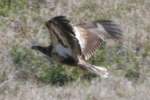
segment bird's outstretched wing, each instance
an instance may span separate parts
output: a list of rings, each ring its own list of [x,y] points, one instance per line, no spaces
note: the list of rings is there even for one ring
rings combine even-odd
[[[96,49],[100,47],[105,40],[106,39],[110,38],[114,39],[118,39],[122,37],[121,31],[122,32],[119,26],[113,22],[109,20],[103,20],[101,21],[93,21],[95,22],[84,23],[74,26],[74,30],[76,35],[76,37],[78,40],[81,48],[82,56],[83,56],[85,60],[87,60],[95,53]]]
[[[80,27],[75,27],[74,30],[75,28],[75,33],[78,40],[79,40],[80,48],[81,46],[82,56],[83,56],[85,60],[87,60],[95,53],[96,49],[100,47],[102,42],[103,42],[103,40],[102,36],[98,35],[100,34],[94,33],[92,31],[92,33],[88,30],[84,28]]]
[[[77,57],[77,55],[81,55],[81,51],[80,46],[78,40],[75,36],[75,34],[71,24],[70,25],[70,21],[68,19],[67,20],[65,16],[59,16],[55,17],[46,22],[46,26],[47,26],[50,33],[53,45],[56,45],[58,43],[65,47],[66,48],[70,48],[72,50],[72,54]],[[58,42],[55,42],[56,41]]]

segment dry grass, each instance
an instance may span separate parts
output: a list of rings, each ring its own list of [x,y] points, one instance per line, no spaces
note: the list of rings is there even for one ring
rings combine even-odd
[[[91,82],[90,84],[85,84],[87,83],[82,84],[77,82],[66,86],[60,87],[53,87],[49,85],[41,84],[39,85],[35,83],[37,82],[26,81],[22,82],[24,81],[19,82],[13,81],[10,82],[6,85],[1,88],[0,91],[1,94],[0,97],[1,100],[34,100],[113,100],[149,100],[150,96],[149,86],[150,82],[150,80],[145,81],[141,84],[134,84],[131,82],[127,80],[120,78],[115,78],[111,79],[110,77],[110,79],[99,81],[101,80],[96,80]]]
[[[4,11],[8,14],[2,13],[0,17],[1,22],[0,23],[0,100],[101,100],[149,100],[150,96],[150,78],[149,80],[150,72],[150,67],[149,69],[150,61],[150,34],[149,36],[150,28],[150,1],[148,0],[42,0],[27,0],[26,4],[19,3],[18,8]],[[130,61],[135,63],[128,63],[124,61],[121,66],[116,63],[112,63],[112,73],[115,75],[108,79],[94,80],[92,82],[88,83],[75,82],[61,87],[53,86],[47,84],[41,83],[29,74],[29,78],[20,77],[22,74],[20,70],[18,70],[12,59],[11,54],[12,47],[17,45],[30,49],[31,44],[38,43],[45,45],[49,42],[47,37],[48,33],[44,26],[44,22],[50,18],[57,15],[65,15],[69,17],[75,24],[82,21],[100,19],[106,19],[108,18],[120,23],[123,29],[126,40],[124,44],[125,47],[131,50],[133,54],[129,54],[130,58],[134,58]],[[122,70],[115,70],[116,66],[119,67],[123,66],[127,67],[126,69],[134,68],[138,68],[140,74],[140,78],[135,81],[130,81],[125,78]],[[4,9],[1,6],[0,11]],[[139,51],[137,52],[137,48]]]

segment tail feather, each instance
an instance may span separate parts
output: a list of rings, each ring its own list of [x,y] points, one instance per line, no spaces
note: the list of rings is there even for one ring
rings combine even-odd
[[[90,72],[102,77],[107,78],[109,74],[107,69],[103,67],[92,65],[88,63],[81,63],[77,65],[81,66],[80,67],[89,71],[90,71]]]
[[[93,65],[92,64],[90,68],[89,66],[89,71],[90,71],[102,77],[107,78],[109,74],[107,69],[103,67]]]

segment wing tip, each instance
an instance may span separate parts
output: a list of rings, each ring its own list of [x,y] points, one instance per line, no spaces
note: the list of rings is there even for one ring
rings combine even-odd
[[[122,38],[123,34],[121,33],[123,32],[119,24],[118,24],[111,20],[98,20],[94,22],[97,23],[98,23],[102,25],[106,32],[110,34],[111,36],[112,37],[118,39]]]

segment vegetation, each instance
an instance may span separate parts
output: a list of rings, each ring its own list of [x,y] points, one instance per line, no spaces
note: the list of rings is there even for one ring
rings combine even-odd
[[[150,40],[149,31],[150,23],[149,14],[150,16],[149,7],[150,5],[149,0],[109,0],[105,1],[101,0],[35,0],[0,0],[0,70],[0,99],[5,100],[28,100],[72,100],[99,100],[100,98],[104,100],[112,100],[112,98],[115,100],[139,100],[143,99],[145,100],[149,100],[149,89],[150,78],[148,77],[150,74],[149,61],[150,63]],[[103,66],[108,68],[110,72],[110,77],[107,79],[101,79],[90,73],[86,71],[81,70],[80,68],[67,66],[54,63],[48,58],[42,54],[37,51],[30,50],[31,45],[38,43],[45,45],[49,44],[50,41],[48,36],[48,32],[45,26],[44,27],[44,22],[56,15],[66,15],[75,24],[80,22],[89,20],[106,19],[111,19],[115,21],[120,24],[123,29],[124,33],[125,40],[123,45],[117,45],[113,47],[108,47],[104,44],[102,48],[98,50],[96,54],[89,62],[90,62],[96,65]]]

